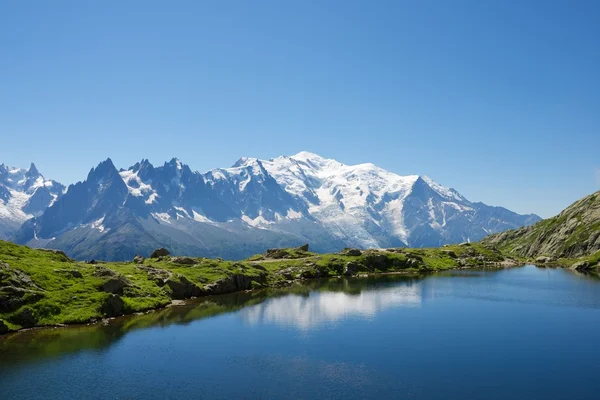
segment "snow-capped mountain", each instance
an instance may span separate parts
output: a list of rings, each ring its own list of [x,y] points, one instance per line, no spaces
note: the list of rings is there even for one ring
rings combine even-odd
[[[219,256],[229,258],[243,258],[271,247],[298,245],[307,242],[315,251],[335,251],[347,246],[366,248],[372,247],[433,246],[468,240],[478,240],[488,234],[533,223],[540,219],[534,215],[519,215],[503,208],[470,202],[454,190],[442,186],[425,177],[397,175],[371,164],[347,165],[306,152],[267,160],[243,157],[230,168],[213,170],[203,174],[192,170],[176,158],[156,168],[146,159],[127,169],[117,170],[109,158],[91,170],[86,180],[73,185],[41,215],[25,223],[16,237],[18,242],[61,249],[78,258],[126,259],[137,253],[148,253],[156,247],[164,246],[176,253],[200,256]]]
[[[23,169],[5,166],[4,164],[0,164],[0,239],[4,239],[8,238],[18,230],[25,221],[36,216],[40,216],[49,205],[53,204],[62,193],[64,189],[62,185],[54,181],[46,179],[41,175],[34,164],[32,163],[29,169]]]

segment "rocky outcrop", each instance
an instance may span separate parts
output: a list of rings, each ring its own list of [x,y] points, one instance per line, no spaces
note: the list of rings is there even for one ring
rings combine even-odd
[[[4,334],[9,332],[9,328],[4,321],[0,320],[0,335]]]
[[[192,297],[196,297],[202,295],[202,290],[184,276],[180,274],[172,276],[166,280],[165,284],[170,290],[170,294],[172,299],[176,299],[180,300]]]
[[[297,247],[296,250],[302,252],[308,252],[309,250],[309,244],[304,244],[304,245]]]
[[[68,262],[73,261],[71,258],[66,255],[66,253],[60,250],[50,249],[45,249],[41,248],[39,250],[55,254],[60,256],[62,262]]]
[[[344,267],[343,274],[347,276],[351,276],[357,274],[361,269],[361,265],[358,263],[354,261],[349,261]]]
[[[0,261],[0,312],[11,312],[18,309],[25,304],[34,303],[44,297],[44,290],[34,283],[29,275],[17,269],[12,268],[6,263]]]
[[[233,274],[225,278],[221,279],[215,282],[204,287],[204,292],[207,294],[213,295],[230,293],[238,291],[247,290],[252,289],[252,277],[242,274]]]
[[[523,257],[536,257],[542,255],[563,258],[576,258],[591,255],[600,250],[600,191],[599,191],[574,203],[555,217],[541,221],[531,226],[505,232],[489,236],[482,241],[483,244],[493,245],[508,253]]]

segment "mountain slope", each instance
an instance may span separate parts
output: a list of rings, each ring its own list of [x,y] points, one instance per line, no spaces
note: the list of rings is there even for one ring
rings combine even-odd
[[[470,202],[454,190],[446,188],[425,177],[396,175],[370,164],[350,166],[305,151],[293,156],[283,156],[269,160],[242,158],[230,168],[213,170],[203,174],[195,172],[175,158],[156,168],[146,159],[127,169],[117,170],[110,158],[91,170],[86,180],[73,185],[42,215],[25,223],[16,236],[18,243],[62,249],[75,258],[127,259],[139,252],[146,254],[156,247],[167,247],[174,253],[237,259],[261,252],[268,247],[289,247],[308,242],[314,250],[321,252],[337,251],[344,247],[378,248],[383,247],[424,247],[480,239],[487,234],[532,223],[540,219],[534,215],[519,215],[506,209]]]
[[[41,175],[34,164],[32,163],[29,169],[12,168],[0,163],[0,239],[6,239],[16,232],[25,221],[35,216],[41,215],[49,205],[53,204],[65,189],[62,185],[54,181],[46,179]]]
[[[487,237],[481,242],[493,245],[509,253],[525,257],[548,256],[574,258],[590,255],[600,250],[600,190],[572,204],[555,217],[541,221],[531,226],[505,232]]]

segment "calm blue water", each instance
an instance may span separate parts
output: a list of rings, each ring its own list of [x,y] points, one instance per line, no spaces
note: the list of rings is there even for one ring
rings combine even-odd
[[[596,377],[600,353],[597,342],[600,325],[600,281],[593,277],[574,274],[566,270],[540,269],[530,266],[506,270],[456,271],[419,278],[397,277],[326,281],[280,291],[218,297],[139,317],[118,319],[109,325],[22,333],[0,339],[0,398],[5,399],[233,399],[305,399],[326,398],[337,399],[380,398],[413,399],[600,399],[600,380]]]

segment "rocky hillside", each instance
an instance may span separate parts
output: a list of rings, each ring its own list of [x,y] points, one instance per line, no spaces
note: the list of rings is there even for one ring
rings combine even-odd
[[[561,258],[575,258],[588,256],[600,251],[600,191],[599,191],[576,202],[564,210],[558,215],[552,218],[541,221],[531,226],[492,235],[485,238],[482,243],[495,246],[507,253],[523,257],[532,257],[545,256]]]

